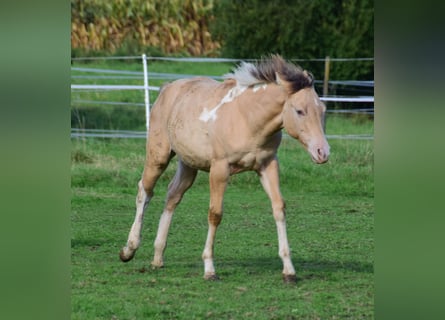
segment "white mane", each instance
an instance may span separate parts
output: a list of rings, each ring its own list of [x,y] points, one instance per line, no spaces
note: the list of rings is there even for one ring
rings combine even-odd
[[[251,63],[247,63],[243,61],[232,73],[228,73],[224,75],[223,76],[224,79],[234,79],[236,80],[238,85],[243,86],[249,86],[265,82],[262,80],[257,79],[254,75],[257,69],[255,65]]]

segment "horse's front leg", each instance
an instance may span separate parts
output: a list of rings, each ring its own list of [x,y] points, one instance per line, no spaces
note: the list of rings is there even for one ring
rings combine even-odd
[[[214,241],[217,228],[222,219],[223,209],[223,199],[229,176],[229,168],[226,160],[212,163],[209,176],[210,190],[210,202],[208,214],[208,225],[209,223],[208,233],[202,257],[204,264],[204,279],[209,280],[215,280],[219,278],[216,276],[213,260],[213,255]]]
[[[147,193],[143,185],[143,183],[141,179],[138,184],[138,193],[136,199],[136,214],[135,219],[130,230],[126,246],[121,249],[120,254],[120,258],[123,262],[127,262],[131,260],[134,256],[137,249],[139,248],[141,235],[141,231],[143,223],[144,213],[154,193],[148,194]]]
[[[270,199],[272,206],[273,213],[276,224],[278,236],[279,248],[279,255],[283,263],[283,280],[287,283],[292,283],[296,282],[295,270],[291,260],[286,228],[285,213],[285,204],[280,191],[279,184],[279,171],[277,158],[276,157],[266,165],[262,167],[259,172],[262,185]]]
[[[139,247],[141,238],[141,233],[145,211],[153,195],[153,190],[157,180],[166,168],[173,154],[168,150],[165,154],[164,163],[156,162],[158,163],[149,162],[145,167],[141,179],[138,184],[138,193],[136,199],[136,213],[135,218],[128,236],[127,244],[122,249],[120,252],[120,259],[124,262],[130,261],[134,256],[136,251]]]

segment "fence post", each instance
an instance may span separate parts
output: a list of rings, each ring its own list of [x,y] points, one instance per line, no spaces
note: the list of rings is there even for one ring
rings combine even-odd
[[[331,57],[327,56],[325,58],[325,70],[324,74],[323,91],[323,96],[325,96],[325,98],[328,94],[328,84],[329,80],[330,62],[330,58]]]
[[[150,111],[149,92],[148,73],[147,63],[147,59],[145,54],[143,54],[142,57],[143,66],[144,74],[144,85],[145,97],[146,117],[146,122],[147,134],[148,136],[149,127],[150,115]]]

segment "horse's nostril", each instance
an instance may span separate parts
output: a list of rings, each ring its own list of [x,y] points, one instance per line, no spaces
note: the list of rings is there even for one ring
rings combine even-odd
[[[329,156],[329,151],[327,151],[323,148],[317,148],[317,155],[320,161],[326,162]]]

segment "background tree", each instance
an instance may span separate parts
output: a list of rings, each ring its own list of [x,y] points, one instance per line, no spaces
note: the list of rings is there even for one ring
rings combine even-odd
[[[212,40],[208,29],[209,21],[212,17],[213,0],[75,0],[71,0],[71,39],[72,55],[111,54],[122,55],[148,53],[155,55],[198,55],[209,56],[217,54],[220,44]]]
[[[238,1],[222,0],[215,2],[214,11],[215,18],[210,28],[213,38],[222,43],[221,56],[240,58],[256,58],[272,52],[281,54],[289,59],[295,58],[302,59],[319,58],[327,56],[336,58],[374,57],[373,3],[369,0],[278,0],[274,1],[250,0]],[[373,79],[373,62],[365,61],[332,63],[331,78],[336,80],[345,79]],[[317,63],[307,67],[318,76],[324,73],[323,64]]]
[[[71,0],[71,34],[72,56],[100,54],[131,55],[145,53],[159,55],[221,56],[239,58],[257,58],[270,53],[279,53],[289,59],[301,59],[322,58],[328,55],[333,58],[374,57],[373,1],[369,0],[277,0],[273,1],[255,0],[95,0]],[[373,80],[373,61],[335,62],[331,64],[330,78],[336,80]],[[324,73],[323,63],[314,63],[304,62],[304,67],[310,70],[320,79]]]

